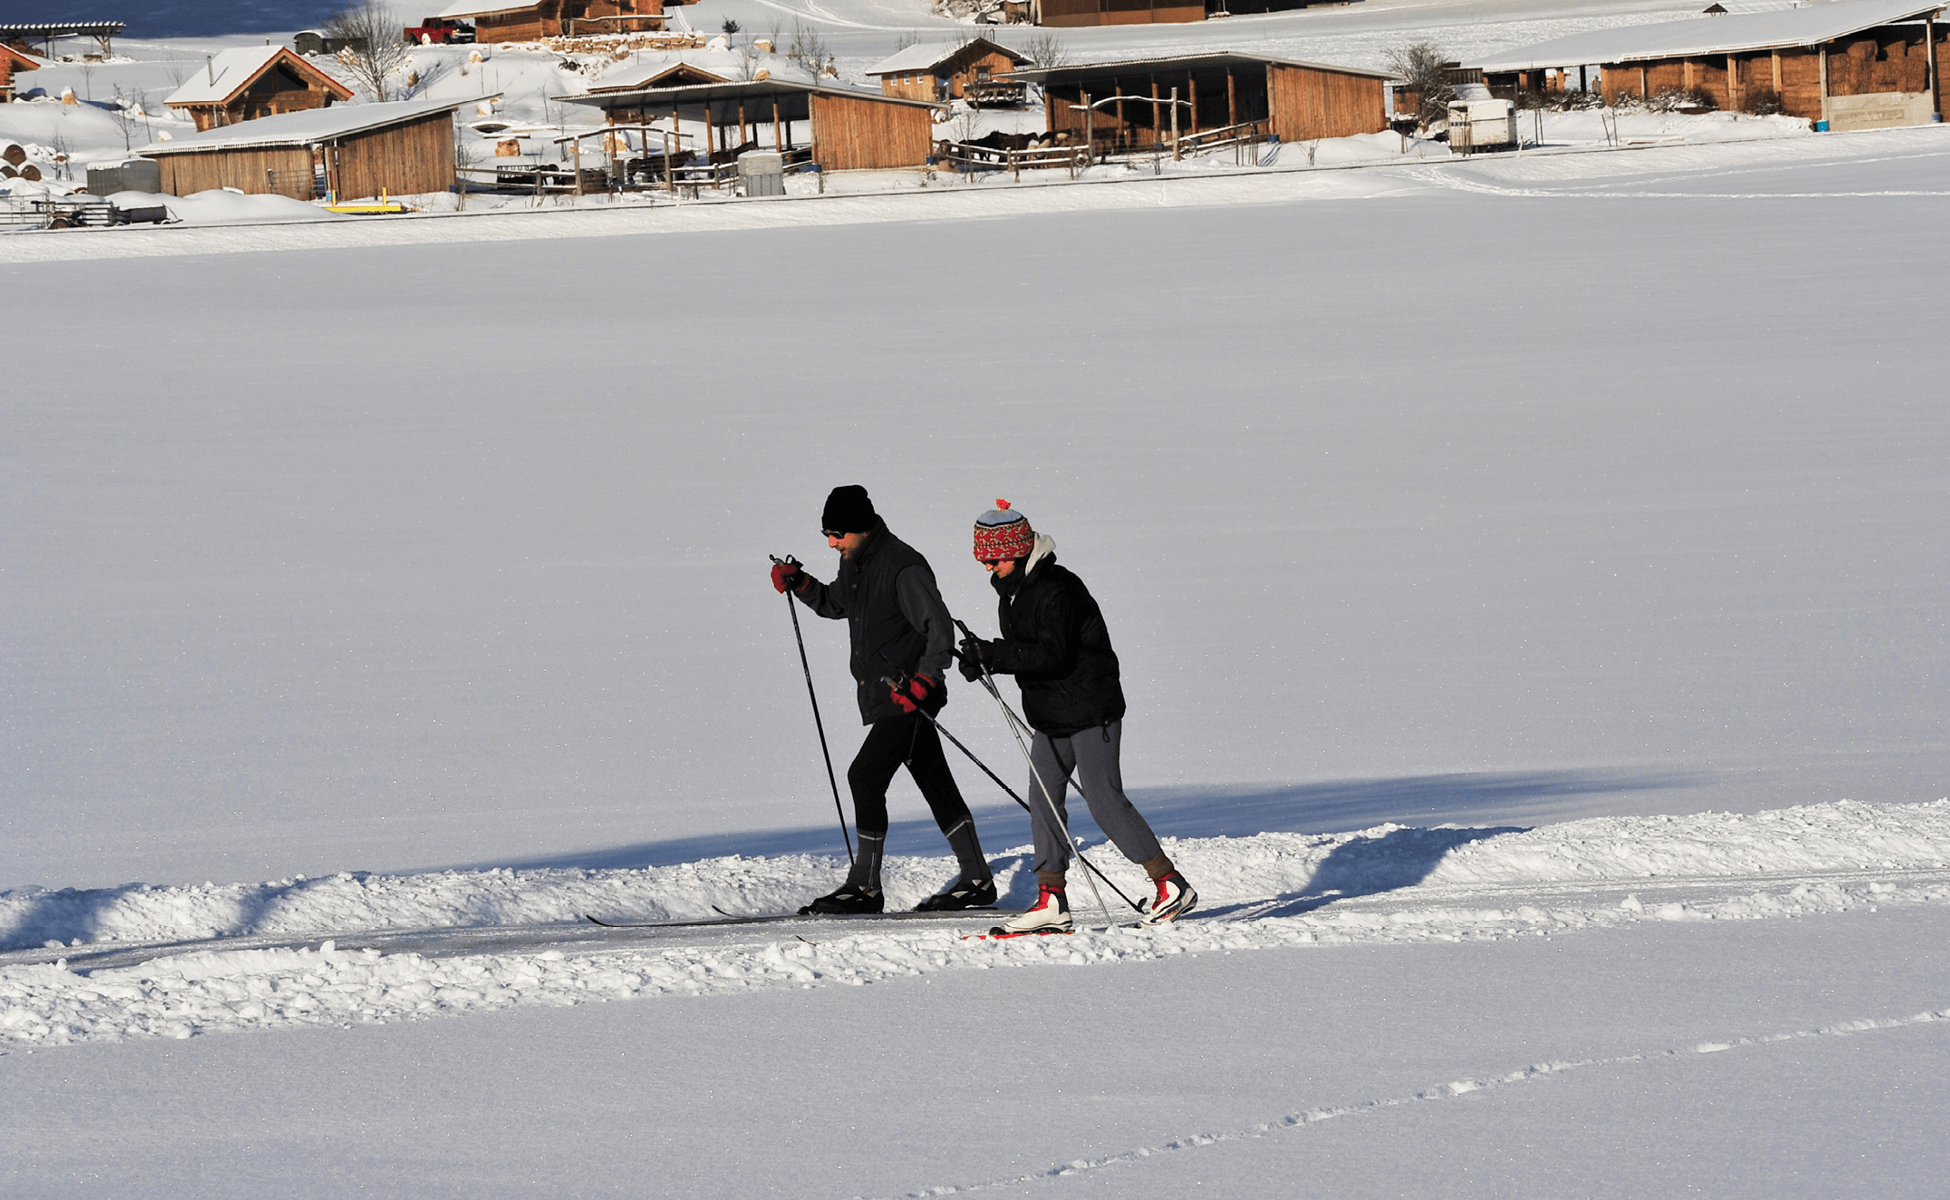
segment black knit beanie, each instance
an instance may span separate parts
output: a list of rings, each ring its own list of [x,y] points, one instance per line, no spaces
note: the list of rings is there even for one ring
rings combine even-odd
[[[822,529],[839,533],[872,532],[880,522],[865,488],[860,485],[844,485],[833,489],[826,501],[822,514]]]

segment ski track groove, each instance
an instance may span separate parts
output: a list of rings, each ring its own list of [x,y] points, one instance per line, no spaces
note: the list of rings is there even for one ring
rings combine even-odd
[[[1330,1120],[1371,1114],[1415,1104],[1457,1099],[1470,1094],[1536,1082],[1594,1067],[1639,1065],[1689,1054],[1699,1055],[1760,1048],[1811,1038],[1860,1036],[1950,1020],[1950,1006],[1895,1019],[1864,1019],[1835,1023],[1815,1029],[1701,1041],[1658,1051],[1576,1060],[1554,1060],[1530,1065],[1499,1075],[1439,1083],[1411,1094],[1293,1113],[1247,1127],[1208,1133],[1190,1133],[1168,1141],[1095,1158],[1075,1160],[1039,1171],[968,1184],[932,1186],[874,1200],[903,1200],[980,1192],[1039,1183],[1088,1171],[1134,1164],[1150,1157],[1263,1138],[1281,1132],[1310,1128]]]

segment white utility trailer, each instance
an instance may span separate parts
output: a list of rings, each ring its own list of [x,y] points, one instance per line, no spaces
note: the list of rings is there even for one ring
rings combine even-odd
[[[1515,149],[1519,147],[1516,107],[1512,101],[1494,98],[1485,84],[1458,84],[1455,97],[1447,104],[1448,143],[1452,153],[1467,154],[1487,150]]]

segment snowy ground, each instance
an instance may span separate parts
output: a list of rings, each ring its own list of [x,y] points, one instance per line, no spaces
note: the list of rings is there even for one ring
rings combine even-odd
[[[1022,1195],[1935,1196],[1950,1165],[1940,1127],[1950,1063],[1950,780],[1945,353],[1900,306],[1941,307],[1950,139],[1940,128],[1192,178],[1099,176],[1082,186],[973,186],[789,201],[8,236],[0,244],[14,372],[0,416],[0,1094],[0,1192],[25,1195]],[[828,487],[864,481],[895,528],[932,558],[951,608],[981,629],[995,618],[966,530],[996,495],[1018,502],[1100,597],[1127,671],[1127,783],[1206,896],[1183,926],[995,945],[959,939],[988,921],[598,931],[576,919],[784,908],[833,882],[841,860],[787,619],[764,577],[767,551],[831,569],[815,520]],[[948,876],[939,836],[905,783],[895,791],[890,895],[908,904]],[[958,771],[1013,903],[1027,900],[1024,816],[966,768]],[[853,749],[841,630],[810,622],[807,645],[837,754]],[[944,721],[1009,778],[1014,750],[992,712],[956,680]],[[1139,879],[1078,822],[1120,887]]]

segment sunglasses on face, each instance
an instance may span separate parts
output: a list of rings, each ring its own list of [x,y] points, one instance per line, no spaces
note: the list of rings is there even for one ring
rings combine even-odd
[[[849,534],[845,531],[839,531],[828,529],[821,531],[824,536],[830,539],[838,540],[843,539]]]

